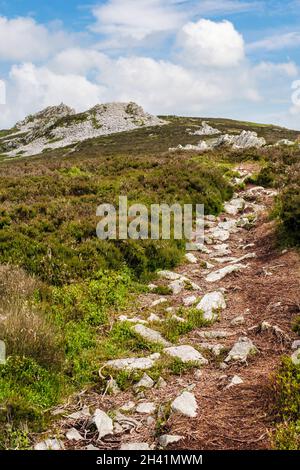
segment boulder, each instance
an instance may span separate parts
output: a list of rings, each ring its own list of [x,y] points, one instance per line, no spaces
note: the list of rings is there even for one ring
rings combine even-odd
[[[164,434],[159,437],[159,442],[160,446],[165,447],[173,443],[179,442],[182,438],[183,440],[183,436],[176,435],[172,435]]]

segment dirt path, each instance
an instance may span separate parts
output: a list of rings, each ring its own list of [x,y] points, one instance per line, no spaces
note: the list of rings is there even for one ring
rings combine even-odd
[[[161,430],[164,434],[181,436],[181,440],[168,447],[175,449],[201,449],[205,450],[244,449],[267,449],[271,448],[270,435],[272,428],[272,398],[270,388],[270,377],[278,367],[282,354],[291,354],[291,342],[294,338],[291,329],[291,322],[298,302],[297,295],[299,288],[299,255],[292,251],[278,251],[275,246],[273,223],[268,221],[267,216],[274,194],[262,188],[248,188],[237,196],[247,202],[234,216],[227,213],[214,220],[206,221],[210,226],[206,246],[208,253],[194,252],[197,262],[184,265],[175,271],[197,285],[198,289],[194,291],[183,289],[172,297],[172,305],[175,309],[183,304],[185,298],[194,294],[198,297],[210,292],[222,292],[226,299],[226,308],[221,311],[219,319],[208,328],[195,329],[180,339],[177,345],[190,345],[210,360],[207,365],[179,376],[169,376],[163,388],[151,387],[138,394],[132,389],[112,395],[86,392],[69,404],[68,413],[86,406],[93,411],[96,407],[109,413],[118,413],[124,404],[130,401],[134,404],[132,410],[121,414],[114,422],[114,434],[97,441],[97,432],[90,430],[91,417],[87,416],[72,420],[63,418],[55,432],[62,436],[73,426],[84,439],[78,441],[62,439],[65,448],[85,448],[89,445],[102,449],[115,449],[126,448],[126,444],[139,443],[152,448],[159,446],[158,421],[164,424]],[[166,419],[166,406],[185,390],[194,396],[198,406],[196,417],[192,418],[177,412],[169,412]],[[224,360],[233,346],[242,337],[251,340],[257,351],[254,355],[250,354],[243,360]],[[240,269],[215,282],[208,282],[208,274],[237,263],[243,265]],[[145,307],[161,297],[151,293],[140,297],[140,308],[131,314],[145,320]],[[250,214],[257,218],[252,227],[238,228],[235,222]],[[136,409],[137,405],[149,402],[155,404],[155,412],[140,414]],[[224,241],[213,239],[216,230],[228,227],[229,239]],[[202,338],[203,332],[225,332],[224,338]],[[224,350],[217,357],[202,343],[209,343],[209,347],[219,345]],[[161,305],[151,310],[160,317],[163,310]],[[241,383],[229,387],[231,381],[236,375]],[[231,258],[239,259],[246,255],[250,257],[234,263]],[[162,279],[157,284],[167,285],[171,282]],[[155,331],[155,323],[148,322],[147,326]],[[209,269],[202,269],[205,262],[209,262]],[[223,256],[217,251],[220,246]]]

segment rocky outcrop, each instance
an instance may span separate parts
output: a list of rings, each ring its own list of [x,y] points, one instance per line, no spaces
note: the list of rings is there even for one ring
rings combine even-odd
[[[29,116],[15,125],[17,132],[1,141],[1,144],[7,152],[7,156],[15,156],[19,154],[28,156],[42,153],[46,149],[54,149],[76,144],[85,140],[105,135],[127,131],[142,127],[165,125],[165,121],[145,112],[141,107],[134,103],[129,103],[114,103],[100,104],[84,112],[76,114],[75,110],[63,104],[56,106],[47,108],[35,114]]]
[[[189,134],[192,135],[208,136],[212,135],[216,135],[221,133],[219,130],[212,127],[208,125],[206,121],[202,121],[202,124],[200,128],[193,132],[190,131]]]

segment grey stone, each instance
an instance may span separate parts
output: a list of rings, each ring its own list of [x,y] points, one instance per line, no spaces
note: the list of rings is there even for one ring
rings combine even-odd
[[[165,388],[167,386],[167,382],[161,377],[160,376],[156,384],[156,387],[159,389]]]
[[[91,444],[90,443],[87,447],[86,445],[86,450],[89,451],[96,451],[100,450],[99,448]]]
[[[242,384],[243,382],[242,378],[236,375],[234,376],[233,377],[230,382],[226,387],[226,388],[230,388],[234,386]]]
[[[48,438],[43,441],[36,444],[35,443],[34,450],[40,451],[43,450],[53,450],[55,451],[64,450],[64,446],[63,442],[56,438]]]
[[[153,387],[154,386],[154,382],[145,372],[144,374],[140,381],[136,384],[135,384],[133,388],[137,390],[137,389],[144,388],[149,389]]]
[[[247,337],[240,337],[238,341],[233,346],[225,360],[226,364],[227,363],[231,361],[237,361],[246,362],[248,356],[257,353],[257,349],[251,340]]]
[[[247,268],[247,266],[240,264],[232,264],[225,267],[211,273],[206,277],[206,281],[209,282],[216,282],[221,280],[228,275],[234,272],[237,272]]]
[[[162,447],[166,447],[171,444],[174,443],[179,442],[182,438],[183,440],[183,436],[176,435],[172,435],[164,434],[166,435],[161,435],[159,438],[159,443]]]
[[[135,403],[133,401],[129,401],[127,402],[119,408],[121,409],[119,410],[126,412],[131,411],[135,409]]]
[[[185,391],[179,396],[171,403],[171,407],[172,411],[176,412],[189,417],[193,418],[197,416],[197,412],[198,406],[194,395],[190,392]]]
[[[103,411],[99,409],[96,409],[94,414],[93,417],[93,422],[96,426],[99,434],[99,439],[100,439],[108,435],[114,434],[113,433],[113,422],[111,418]]]
[[[143,414],[152,414],[155,412],[156,408],[156,407],[155,403],[151,402],[145,402],[137,405],[136,410],[136,412]]]
[[[234,333],[232,332],[228,332],[224,330],[214,330],[212,331],[204,331],[198,332],[198,335],[203,338],[210,339],[222,339],[227,338],[234,335]]]
[[[205,320],[212,321],[216,320],[218,317],[218,311],[222,310],[226,308],[226,303],[223,294],[219,291],[215,291],[205,295],[201,300],[195,308],[203,312],[203,317]]]
[[[78,441],[83,440],[83,438],[76,428],[71,428],[71,429],[67,431],[66,436],[68,440],[73,440]]]
[[[224,209],[227,214],[235,216],[236,215],[244,209],[245,205],[245,200],[241,198],[233,198],[232,200],[224,204]]]
[[[139,335],[146,340],[150,342],[159,344],[163,346],[168,346],[171,344],[166,340],[164,339],[160,333],[156,331],[142,325],[139,324],[134,326],[134,331]]]
[[[197,259],[194,254],[190,253],[186,253],[185,258],[189,263],[193,264],[197,263],[198,260]]]
[[[294,351],[295,352],[291,355],[291,359],[294,365],[299,365],[300,363],[300,348],[298,348],[298,349]]]
[[[159,353],[155,353],[149,356],[138,358],[129,358],[112,360],[105,362],[105,366],[115,369],[120,370],[129,370],[127,371],[136,370],[147,370],[152,368],[157,360],[159,359],[160,355]]]
[[[200,365],[204,365],[208,363],[208,362],[201,354],[201,353],[191,346],[189,345],[183,345],[179,346],[176,346],[163,349],[165,353],[170,356],[173,357],[180,359],[181,361],[185,363],[190,362],[194,362]]]
[[[293,340],[292,347],[293,350],[296,349],[300,348],[300,340],[295,340],[294,342]]]
[[[120,450],[134,451],[145,450],[150,450],[150,447],[148,443],[144,442],[133,442],[129,443],[125,443],[121,445]]]
[[[245,323],[245,319],[243,315],[241,315],[236,317],[230,322],[232,326],[239,326],[244,324]]]
[[[193,296],[189,296],[182,299],[184,306],[188,307],[192,305],[196,302],[197,298],[196,296],[192,295]]]

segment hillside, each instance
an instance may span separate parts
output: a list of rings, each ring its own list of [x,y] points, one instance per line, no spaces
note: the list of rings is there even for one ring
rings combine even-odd
[[[178,449],[244,449],[299,448],[299,394],[299,269],[300,198],[299,185],[299,132],[274,126],[220,119],[148,115],[136,104],[100,105],[80,115],[65,105],[47,109],[16,124],[15,128],[0,133],[0,337],[7,347],[7,361],[0,366],[0,417],[3,425],[0,434],[0,449],[54,448],[79,449],[173,448]],[[102,203],[117,204],[119,195],[127,195],[129,203],[205,204],[205,244],[187,255],[184,240],[99,240],[96,235],[96,207]]]

